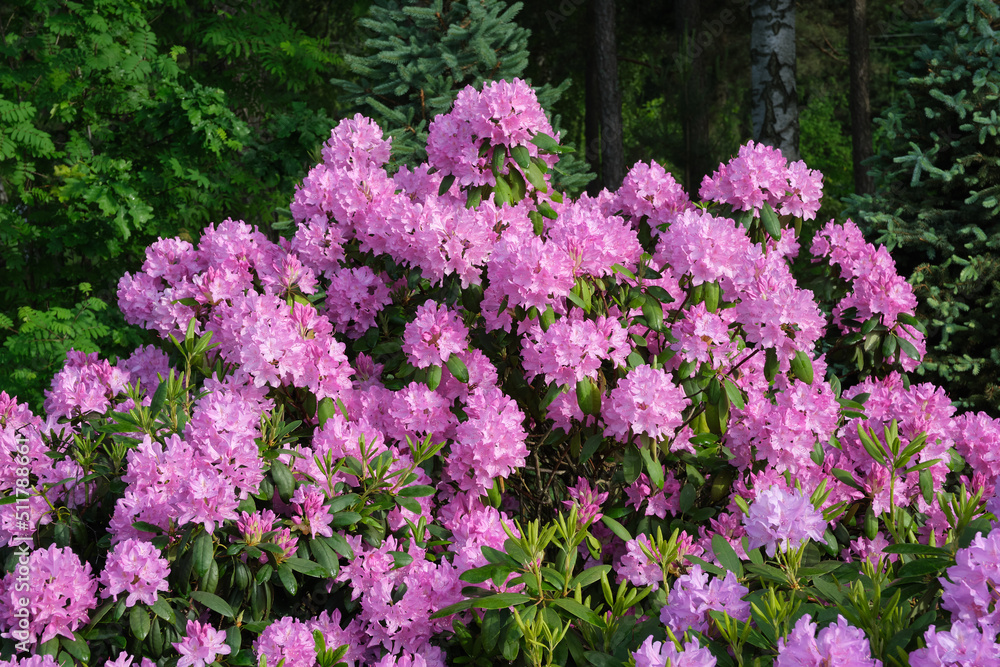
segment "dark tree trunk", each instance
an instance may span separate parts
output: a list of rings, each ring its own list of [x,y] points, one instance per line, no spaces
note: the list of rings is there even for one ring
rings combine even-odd
[[[711,34],[702,30],[703,24],[698,0],[678,0],[675,5],[679,50],[677,74],[680,78],[681,92],[681,113],[683,133],[683,155],[684,183],[691,196],[696,196],[703,178],[714,169],[710,156],[709,135],[708,92],[710,88],[706,75],[708,55],[705,50],[709,45],[699,42],[699,37],[703,39]]]
[[[625,174],[621,107],[617,65],[615,26],[615,0],[593,0],[595,17],[595,49],[597,76],[601,109],[601,159],[603,186],[612,191],[617,190],[622,184]]]
[[[799,131],[796,84],[795,11],[794,0],[751,0],[751,78],[752,116],[755,140],[779,148],[787,159],[799,160]]]
[[[852,133],[852,155],[855,192],[859,194],[874,194],[874,182],[862,162],[872,156],[873,150],[869,88],[869,73],[870,69],[869,40],[866,18],[866,0],[848,0],[849,16],[850,92],[850,105]]]
[[[600,95],[596,61],[596,23],[594,3],[590,3],[588,11],[587,35],[584,41],[586,47],[585,64],[585,117],[584,121],[585,147],[585,159],[591,170],[596,176],[587,187],[587,193],[596,197],[603,187],[603,180],[601,168],[601,150],[600,143],[601,113]]]

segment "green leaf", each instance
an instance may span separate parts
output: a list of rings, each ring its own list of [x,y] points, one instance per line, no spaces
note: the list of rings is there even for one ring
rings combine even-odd
[[[897,578],[902,579],[908,577],[925,577],[928,575],[937,575],[941,573],[953,564],[952,558],[925,558],[906,563],[900,568],[897,574]]]
[[[717,534],[712,537],[712,550],[721,565],[727,570],[734,573],[737,578],[742,578],[743,574],[742,562],[732,546],[722,535]]]
[[[585,621],[592,625],[601,626],[602,622],[599,616],[593,610],[579,602],[570,598],[556,598],[552,600],[552,604],[566,611],[575,617]]]
[[[548,191],[548,187],[545,181],[544,176],[536,164],[533,161],[528,168],[525,176],[529,183],[537,190],[544,193]]]
[[[403,497],[425,497],[433,495],[435,491],[434,487],[427,485],[411,485],[400,489],[397,495]]]
[[[884,553],[897,554],[909,554],[935,556],[942,558],[950,558],[951,554],[950,550],[944,548],[918,544],[903,543],[890,545],[882,550]]]
[[[738,409],[745,409],[745,404],[742,393],[742,392],[730,379],[726,378],[723,384],[726,393],[732,405]]]
[[[330,397],[325,397],[318,403],[318,421],[320,429],[322,429],[326,422],[333,417],[336,411],[336,406]]]
[[[791,362],[791,369],[794,376],[806,384],[810,385],[813,383],[814,375],[812,361],[808,354],[801,350],[796,350],[795,355]]]
[[[920,354],[910,341],[900,337],[901,338],[897,338],[898,345],[903,352],[912,359],[920,361]]]
[[[611,571],[611,565],[601,565],[588,568],[573,578],[569,583],[569,589],[575,589],[577,585],[585,587],[600,580],[602,574],[607,573]]]
[[[449,174],[443,178],[439,187],[439,191],[438,193],[439,197],[445,195],[451,187],[455,181],[455,175]]]
[[[471,608],[490,609],[502,609],[529,602],[533,599],[530,596],[518,593],[500,593],[497,594],[471,600]]]
[[[836,479],[853,488],[864,493],[865,491],[864,487],[855,480],[852,473],[846,470],[838,468],[834,468],[831,472]]]
[[[527,148],[522,145],[516,145],[510,148],[510,153],[512,157],[521,169],[528,169],[530,162],[530,154]]]
[[[150,619],[148,614],[142,606],[137,605],[132,607],[129,617],[130,627],[134,636],[140,640],[144,640],[148,634],[150,627]]]
[[[217,595],[203,591],[192,591],[190,594],[191,598],[208,608],[226,617],[231,618],[235,617],[233,610],[228,603]]]
[[[304,558],[290,557],[283,563],[293,570],[312,577],[324,577],[328,576],[327,568],[315,562]]]
[[[446,363],[449,370],[458,381],[464,384],[468,384],[469,380],[469,372],[464,362],[456,353],[452,353]]]
[[[214,557],[214,547],[212,535],[204,532],[195,542],[192,549],[192,561],[194,572],[200,580],[206,575],[210,568]]]
[[[78,633],[74,633],[74,639],[70,640],[65,637],[60,637],[60,644],[74,657],[81,662],[86,663],[90,662],[91,655],[88,643]]]
[[[587,462],[599,448],[603,441],[603,434],[595,434],[588,437],[581,449],[580,456],[580,463],[581,465]]]
[[[439,365],[433,365],[427,368],[427,378],[426,383],[429,389],[433,391],[437,389],[442,379],[442,367]]]
[[[332,536],[325,538],[327,545],[331,547],[338,554],[350,560],[354,558],[354,554],[353,550],[347,541],[341,534],[334,532]]]
[[[760,212],[760,219],[766,232],[775,240],[779,240],[781,236],[781,226],[778,218],[775,212],[769,203],[765,202]]]
[[[601,517],[601,521],[617,536],[624,541],[630,541],[632,538],[628,531],[621,523],[605,514]]]
[[[149,607],[157,616],[170,623],[174,623],[175,615],[173,610],[167,601],[162,597],[158,596],[154,603]]]
[[[642,471],[643,465],[641,454],[634,444],[630,444],[625,447],[623,465],[623,469],[626,484],[632,484],[637,480]]]
[[[270,473],[280,498],[286,503],[290,501],[295,489],[295,480],[290,470],[285,464],[275,458],[271,463]]]
[[[538,132],[530,141],[537,146],[542,152],[561,152],[563,149],[557,141],[551,136],[542,132]]]

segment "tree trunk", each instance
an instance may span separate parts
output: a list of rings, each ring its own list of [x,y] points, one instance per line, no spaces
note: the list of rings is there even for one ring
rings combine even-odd
[[[751,0],[751,79],[752,117],[755,139],[759,142],[779,148],[788,160],[799,160],[799,132],[796,83],[795,25],[794,0]]]
[[[603,183],[604,187],[612,191],[617,190],[622,184],[625,174],[621,107],[617,66],[615,27],[615,0],[593,0],[595,16],[595,49],[597,76],[601,109],[601,160]]]
[[[596,176],[587,187],[588,195],[597,196],[603,187],[603,180],[601,168],[601,149],[600,145],[601,111],[600,95],[596,61],[596,23],[594,3],[590,3],[588,11],[587,35],[584,41],[586,47],[585,64],[585,116],[584,123],[585,159],[590,169]]]
[[[874,180],[868,173],[862,162],[872,156],[873,151],[869,87],[870,58],[869,53],[869,38],[866,19],[866,0],[848,0],[849,14],[849,28],[848,39],[850,59],[850,108],[852,132],[852,155],[855,192],[859,194],[874,194]]]
[[[709,133],[708,92],[710,88],[706,74],[706,61],[710,58],[704,50],[710,46],[698,41],[700,31],[703,38],[711,35],[703,30],[702,19],[698,0],[679,0],[675,4],[679,54],[677,73],[680,79],[681,91],[681,114],[683,133],[683,156],[684,184],[691,195],[696,196],[704,177],[713,171],[709,145]]]

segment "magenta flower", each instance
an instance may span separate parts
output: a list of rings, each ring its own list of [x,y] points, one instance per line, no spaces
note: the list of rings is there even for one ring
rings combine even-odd
[[[524,416],[515,402],[498,388],[490,387],[470,394],[466,403],[466,409],[469,419],[458,425],[454,441],[445,468],[446,474],[464,490],[485,493],[492,485],[496,477],[508,478],[512,471],[523,466],[528,453],[526,442],[527,434],[523,427]]]
[[[330,524],[333,518],[325,503],[327,498],[323,491],[314,485],[302,485],[296,489],[291,500],[297,513],[292,519],[302,532],[311,535],[314,539],[317,535],[325,537],[331,537],[333,533]]]
[[[588,524],[600,519],[603,515],[600,511],[602,503],[607,500],[609,492],[600,493],[596,487],[592,487],[586,478],[580,477],[575,487],[568,487],[567,490],[572,500],[563,501],[564,506],[571,510],[574,505],[579,507],[579,519],[582,524]]]
[[[60,549],[51,544],[47,549],[38,549],[31,553],[27,567],[30,574],[28,591],[18,591],[17,571],[9,573],[0,582],[0,625],[5,631],[2,636],[11,637],[10,630],[19,627],[18,618],[14,615],[18,608],[18,600],[23,596],[28,598],[30,611],[28,633],[41,644],[59,635],[73,641],[73,633],[89,620],[89,611],[97,606],[97,582],[91,575],[91,564],[82,563],[78,555],[69,548]]]
[[[147,605],[155,604],[159,592],[168,590],[167,577],[170,570],[168,561],[160,555],[160,551],[150,543],[131,538],[117,544],[109,555],[105,568],[100,577],[100,583],[106,587],[101,593],[101,597],[118,597],[119,593],[127,592],[126,607],[132,607],[138,600]]]
[[[993,667],[1000,663],[1000,646],[997,642],[998,628],[992,624],[984,623],[978,626],[958,620],[946,631],[937,631],[934,625],[930,626],[923,637],[927,647],[912,651],[909,656],[910,667],[950,667],[958,665],[965,667]]]
[[[232,648],[225,643],[226,633],[215,629],[210,624],[189,620],[187,624],[187,636],[180,642],[176,642],[172,644],[181,656],[176,667],[204,667],[214,662],[217,656],[230,654]]]
[[[148,658],[143,657],[140,662],[136,663],[134,662],[135,658],[122,651],[116,659],[106,661],[103,667],[134,667],[155,667],[155,663]]]
[[[774,665],[778,667],[818,667],[822,665],[836,665],[840,667],[881,667],[882,661],[871,657],[870,644],[863,630],[848,624],[845,618],[838,615],[837,622],[822,629],[816,634],[817,626],[808,614],[799,619],[786,641],[783,637],[778,640],[778,655]]]
[[[761,492],[750,506],[749,514],[744,518],[750,549],[764,546],[768,556],[774,557],[777,548],[783,552],[797,548],[810,539],[822,541],[826,525],[823,514],[813,506],[809,498],[800,490],[786,490],[776,485]]]
[[[712,611],[722,611],[735,620],[748,621],[750,613],[750,604],[742,599],[749,591],[746,587],[739,583],[733,572],[727,572],[725,578],[711,577],[701,569],[700,565],[694,565],[689,572],[678,577],[673,583],[667,598],[667,604],[660,610],[660,620],[666,625],[679,637],[690,629],[699,632],[706,633],[714,624],[708,612]]]
[[[603,413],[606,424],[605,434],[615,437],[627,438],[629,434],[645,434],[652,438],[669,438],[683,422],[681,412],[689,405],[684,390],[674,384],[668,374],[661,369],[654,369],[647,365],[641,365],[632,370],[612,391]]]
[[[35,655],[21,658],[13,657],[8,660],[0,660],[0,667],[60,667],[60,663],[58,663],[52,655]],[[109,661],[107,664],[111,664]],[[146,665],[141,666],[146,667]]]
[[[696,641],[685,642],[683,650],[678,650],[673,641],[657,642],[650,635],[633,655],[635,660],[635,667],[661,667],[669,663],[673,667],[715,667],[717,660],[708,648],[701,647]]]
[[[429,300],[417,308],[415,319],[405,326],[402,349],[416,367],[423,368],[446,363],[451,355],[465,350],[468,346],[468,329],[461,320],[457,312],[450,310],[445,306]]]
[[[1000,600],[1000,538],[1000,532],[992,531],[985,538],[980,532],[967,547],[958,551],[955,556],[956,564],[947,570],[946,577],[939,578],[943,588],[942,597],[942,607],[951,612],[954,619],[970,625],[985,623],[1000,627],[1000,611],[997,607]]]

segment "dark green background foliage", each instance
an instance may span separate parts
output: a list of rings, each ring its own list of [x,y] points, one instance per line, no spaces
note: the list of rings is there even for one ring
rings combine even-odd
[[[873,161],[878,190],[876,197],[854,198],[849,211],[874,239],[889,246],[901,274],[910,278],[920,303],[920,315],[929,321],[928,355],[924,367],[930,379],[944,384],[951,396],[964,406],[1000,414],[1000,392],[996,381],[1000,366],[1000,252],[1000,117],[1000,36],[1000,8],[992,1],[962,0],[941,8],[938,19],[918,25],[924,43],[899,81],[902,97],[880,118],[882,147]]]
[[[528,42],[530,31],[517,25],[513,20],[522,8],[520,1],[509,5],[501,0],[471,0],[467,2],[447,2],[443,0],[403,3],[384,0],[374,3],[367,16],[359,22],[368,35],[363,55],[346,55],[346,62],[357,79],[333,81],[342,87],[356,110],[376,120],[393,139],[393,158],[397,163],[413,166],[426,160],[425,148],[429,123],[437,115],[448,112],[459,91],[469,85],[480,89],[485,81],[523,79],[529,61]],[[557,185],[578,193],[592,178],[582,160],[571,154],[561,159],[557,171]],[[572,82],[568,79],[555,86],[546,84],[535,88],[543,109],[550,110]],[[552,119],[554,129],[560,130],[557,117]]]
[[[334,122],[312,92],[323,85],[338,63],[326,36],[314,37],[297,28],[290,8],[273,1],[231,10],[218,3],[94,0],[79,2],[37,0],[0,7],[4,65],[0,70],[0,349],[0,385],[37,405],[43,388],[69,349],[125,353],[142,341],[113,308],[117,280],[125,270],[137,270],[145,247],[158,237],[196,238],[207,223],[234,216],[270,228],[276,208],[286,207],[294,185]]]

